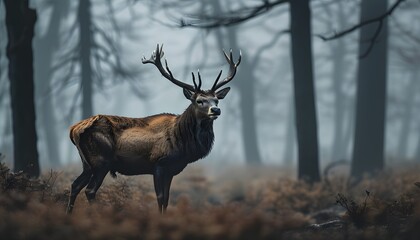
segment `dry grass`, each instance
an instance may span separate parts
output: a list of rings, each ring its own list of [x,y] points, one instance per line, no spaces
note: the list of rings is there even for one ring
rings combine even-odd
[[[0,238],[5,239],[255,239],[415,239],[420,235],[420,188],[413,184],[419,180],[420,167],[403,168],[383,173],[374,179],[367,179],[352,188],[347,188],[342,178],[338,176],[331,180],[330,184],[320,183],[311,185],[294,180],[279,168],[230,168],[211,176],[206,176],[203,169],[192,166],[175,178],[171,192],[171,200],[167,214],[162,216],[158,214],[151,176],[124,177],[119,175],[117,179],[107,178],[97,196],[97,202],[90,207],[82,191],[76,203],[72,216],[64,214],[71,181],[77,176],[78,171],[47,172],[40,179],[32,180],[27,178],[22,174],[12,174],[5,165],[0,164]]]

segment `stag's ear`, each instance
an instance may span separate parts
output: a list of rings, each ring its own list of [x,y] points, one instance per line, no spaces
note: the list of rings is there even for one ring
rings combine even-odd
[[[227,94],[230,90],[230,87],[227,87],[217,92],[216,93],[216,97],[219,99],[224,99]]]
[[[188,100],[192,100],[193,93],[189,90],[185,88],[183,88],[183,91],[184,95]]]

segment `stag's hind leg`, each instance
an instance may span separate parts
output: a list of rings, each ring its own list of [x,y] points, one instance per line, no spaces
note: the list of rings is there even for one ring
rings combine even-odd
[[[91,178],[85,190],[85,194],[89,202],[91,203],[95,200],[96,194],[98,190],[102,184],[104,179],[106,175],[109,171],[109,169],[105,167],[102,167],[98,169],[95,169]]]
[[[74,206],[75,201],[77,197],[77,196],[80,192],[88,183],[92,175],[92,171],[87,167],[85,167],[79,177],[78,176],[74,182],[73,182],[71,186],[71,190],[68,204],[66,212],[69,214],[71,213]]]
[[[113,160],[113,145],[111,140],[108,135],[102,132],[97,132],[93,130],[92,131],[83,136],[81,140],[81,148],[84,155],[91,168],[92,174],[85,190],[86,197],[90,203],[95,199],[96,193],[100,187],[106,175],[110,170],[111,165]]]

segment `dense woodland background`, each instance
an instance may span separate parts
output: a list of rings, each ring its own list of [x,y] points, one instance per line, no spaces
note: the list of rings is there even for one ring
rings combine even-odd
[[[353,172],[368,172],[387,164],[411,162],[420,159],[418,74],[419,56],[419,2],[414,0],[400,1],[341,1],[315,0],[302,3],[297,1],[270,1],[243,3],[239,1],[49,1],[30,1],[30,6],[37,11],[33,42],[34,92],[37,145],[41,169],[55,168],[79,161],[75,150],[68,139],[67,129],[71,124],[94,114],[107,114],[139,117],[162,112],[181,113],[188,104],[178,89],[170,84],[152,69],[143,66],[139,60],[143,55],[148,56],[157,43],[165,43],[166,56],[175,74],[190,82],[189,72],[200,68],[206,83],[212,82],[219,70],[225,67],[221,49],[241,50],[244,57],[238,75],[232,84],[234,91],[222,104],[223,116],[216,122],[216,140],[214,150],[202,164],[218,166],[228,164],[273,164],[308,168],[310,172],[318,171],[318,165],[324,166],[335,161],[344,160],[365,166]],[[6,56],[7,32],[5,14],[5,4],[1,4],[0,41],[0,112],[0,150],[6,163],[12,165],[13,159],[12,103],[9,89],[13,88],[8,79],[8,62]],[[317,179],[316,173],[298,173]],[[371,24],[357,25],[376,18]],[[349,34],[336,34],[352,28]],[[22,82],[17,88],[30,86]],[[25,129],[22,138],[29,133]],[[18,129],[24,129],[20,123]]]

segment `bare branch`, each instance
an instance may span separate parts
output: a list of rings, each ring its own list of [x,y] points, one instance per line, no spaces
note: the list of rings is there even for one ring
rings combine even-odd
[[[378,25],[382,25],[382,21],[387,17],[391,15],[394,11],[401,3],[405,1],[406,0],[397,0],[385,13],[375,18],[370,19],[359,23],[343,31],[334,33],[332,36],[326,36],[319,34],[314,35],[325,41],[327,41],[339,38],[351,33],[360,28],[366,25],[373,24],[371,23],[379,22],[380,24]]]
[[[217,16],[206,15],[200,16],[190,16],[191,20],[188,21],[181,19],[179,25],[181,27],[186,27],[205,28],[209,29],[218,27],[223,26],[230,26],[238,24],[254,18],[263,14],[270,11],[274,7],[281,4],[288,3],[290,0],[278,0],[271,2],[268,0],[263,0],[261,5],[251,7],[247,7],[224,14]]]

